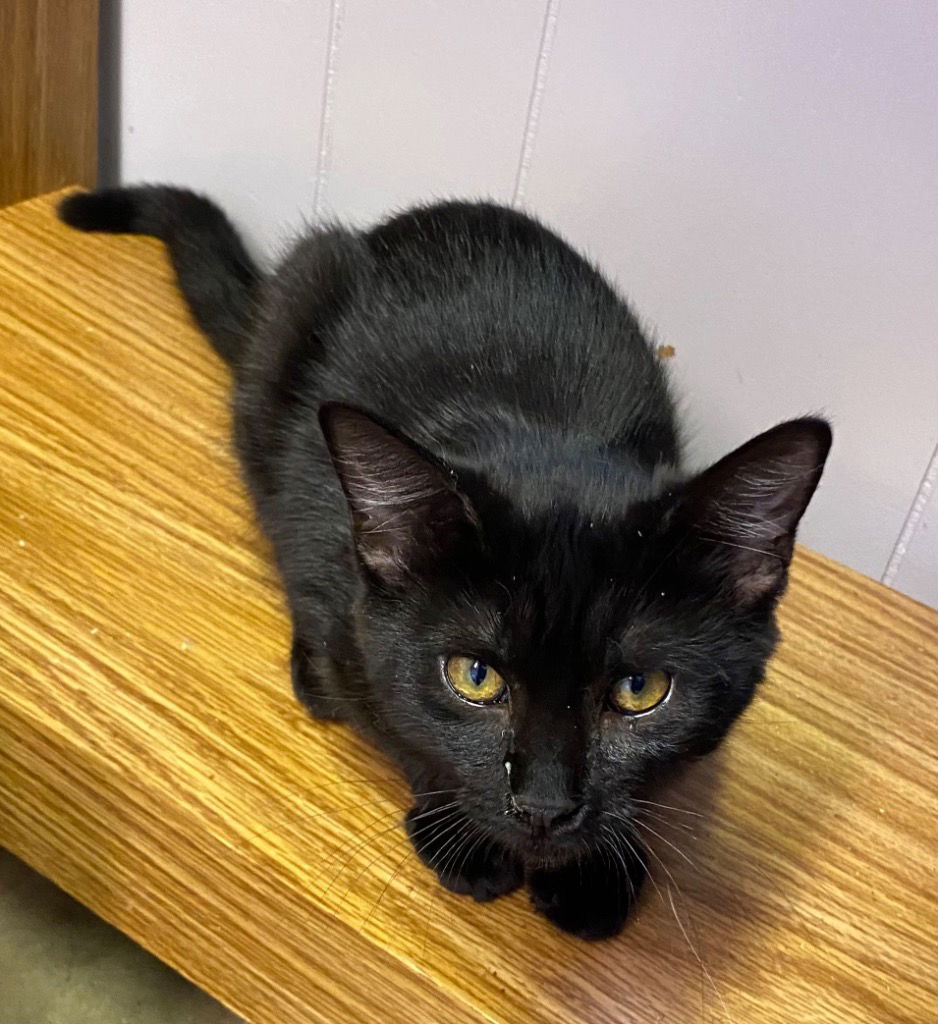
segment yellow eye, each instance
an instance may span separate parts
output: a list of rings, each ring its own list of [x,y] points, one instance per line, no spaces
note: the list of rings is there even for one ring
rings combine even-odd
[[[468,701],[477,704],[493,704],[505,696],[507,689],[504,680],[495,670],[478,659],[462,656],[453,656],[446,661],[445,672],[448,682],[459,696]]]
[[[649,712],[661,704],[670,694],[672,683],[672,676],[664,670],[657,669],[642,673],[636,673],[622,678],[615,683],[611,693],[610,702],[613,709],[626,715],[639,715]]]

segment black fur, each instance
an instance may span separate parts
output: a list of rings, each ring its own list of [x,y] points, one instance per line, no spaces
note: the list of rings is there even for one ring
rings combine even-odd
[[[90,193],[73,193],[60,203],[59,215],[66,223],[81,230],[149,235],[160,239],[167,244],[180,287],[197,322],[221,357],[230,363],[236,361],[246,340],[260,274],[224,213],[212,202],[190,191],[160,186],[142,186],[131,189],[108,189]]]
[[[167,239],[185,293],[218,349],[234,361],[236,445],[264,527],[273,543],[295,623],[292,668],[295,692],[313,714],[352,722],[397,759],[416,793],[406,826],[419,856],[454,890],[487,900],[528,881],[534,905],[560,927],[588,939],[618,932],[643,882],[647,861],[638,837],[639,795],[670,767],[714,748],[752,697],[777,638],[773,608],[784,589],[797,525],[819,480],[830,443],[830,427],[820,419],[795,420],[765,432],[696,477],[682,471],[676,417],[664,373],[628,307],[594,268],[536,220],[496,205],[453,202],[411,210],[363,233],[335,228],[310,232],[262,284],[223,214],[193,194],[162,188],[100,193],[66,199],[62,217],[79,228],[147,232]],[[441,664],[453,655],[470,655],[497,669],[508,683],[507,699],[485,707],[462,701],[446,682]],[[627,717],[611,708],[610,691],[619,678],[662,668],[674,677],[669,698],[645,716]]]

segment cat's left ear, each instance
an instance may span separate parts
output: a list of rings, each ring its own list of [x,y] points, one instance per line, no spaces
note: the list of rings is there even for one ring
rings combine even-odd
[[[832,441],[830,425],[820,418],[806,418],[786,422],[762,433],[716,463],[690,482],[682,504],[700,541],[711,547],[711,556],[726,577],[739,603],[750,606],[762,599],[777,597],[784,589],[798,525],[819,482]]]
[[[320,411],[320,422],[337,474],[350,509],[355,546],[363,564],[381,583],[397,589],[440,568],[457,549],[478,536],[478,519],[468,499],[458,490],[452,473],[359,411],[339,404],[325,404]]]

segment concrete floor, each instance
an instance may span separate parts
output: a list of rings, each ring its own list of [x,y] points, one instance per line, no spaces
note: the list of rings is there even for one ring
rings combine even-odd
[[[240,1019],[7,852],[0,850],[0,1024],[241,1024]]]

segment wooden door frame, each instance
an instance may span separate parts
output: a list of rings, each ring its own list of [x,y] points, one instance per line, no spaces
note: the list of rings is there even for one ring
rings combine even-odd
[[[99,0],[4,0],[0,5],[0,207],[71,184],[94,185],[97,177],[98,151],[98,76]]]

